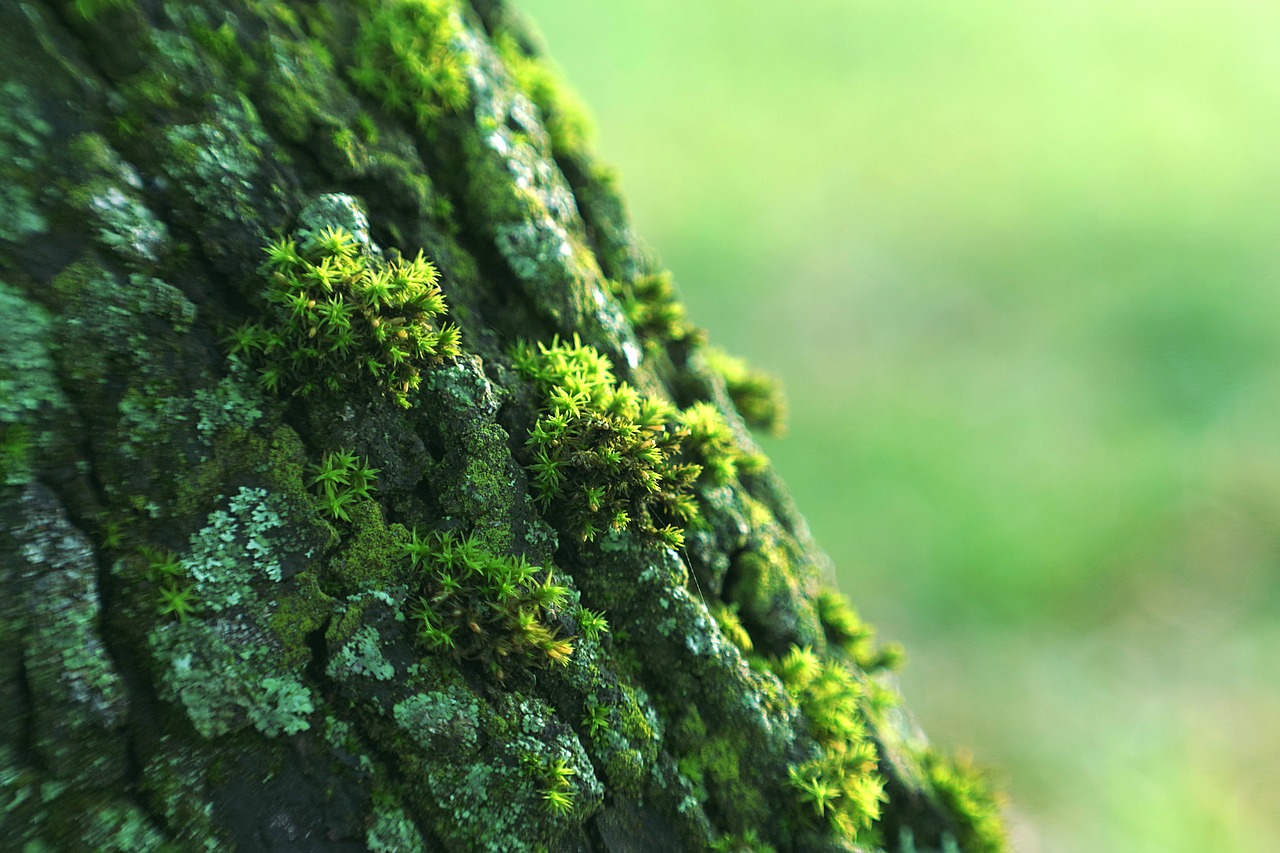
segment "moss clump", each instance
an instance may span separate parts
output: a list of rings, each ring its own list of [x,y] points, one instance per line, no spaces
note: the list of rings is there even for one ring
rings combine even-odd
[[[688,321],[684,305],[678,300],[673,279],[669,272],[641,275],[631,281],[611,281],[610,286],[614,296],[620,300],[624,311],[641,340],[655,340],[662,343],[688,340],[699,344],[705,337],[705,332]]]
[[[377,98],[389,112],[410,115],[422,130],[444,114],[456,112],[467,105],[466,57],[458,46],[462,26],[453,0],[364,0],[359,29],[354,43],[354,64],[348,71],[357,86]]]
[[[1000,814],[1000,802],[992,784],[972,763],[965,755],[954,758],[930,749],[923,757],[923,765],[935,792],[946,808],[959,822],[959,847],[967,853],[1002,853],[1008,849],[1008,842]]]
[[[664,401],[643,397],[625,383],[617,384],[607,357],[575,338],[572,345],[556,340],[551,345],[521,346],[513,353],[517,370],[537,383],[545,403],[527,442],[532,459],[529,468],[538,505],[557,514],[564,530],[586,542],[609,530],[634,529],[655,537],[671,547],[683,546],[683,527],[698,516],[691,488],[703,470],[697,463],[678,461],[687,431],[678,421],[676,408]]]
[[[411,612],[420,642],[430,650],[448,650],[460,656],[485,661],[499,676],[507,659],[566,665],[574,649],[569,639],[559,636],[553,621],[566,605],[569,589],[555,582],[552,570],[534,566],[521,557],[498,556],[485,551],[473,537],[444,532],[420,537],[415,529],[403,550],[415,569],[420,568],[425,575],[421,594]]]
[[[786,429],[787,403],[780,384],[777,379],[766,373],[753,369],[744,361],[715,348],[706,348],[704,354],[708,367],[722,377],[735,407],[748,425],[774,435],[782,435]]]
[[[259,366],[261,385],[274,392],[288,391],[304,396],[326,391],[335,392],[370,379],[402,407],[410,407],[409,394],[421,384],[421,370],[459,354],[460,333],[455,325],[436,325],[436,319],[447,310],[435,267],[420,254],[413,260],[398,259],[385,263],[363,250],[349,231],[335,225],[301,233],[302,241],[286,236],[266,246],[268,259],[262,270],[269,276],[266,297],[271,306],[271,320],[265,323],[248,322],[230,335],[231,354],[243,354]]]
[[[351,509],[359,500],[370,498],[375,488],[374,483],[379,470],[368,467],[366,460],[361,460],[351,451],[339,450],[326,453],[322,458],[321,462],[311,468],[312,477],[308,486],[316,490],[322,513],[332,521],[351,522]]]
[[[679,412],[676,419],[686,433],[683,444],[689,456],[702,466],[704,478],[714,485],[722,485],[735,478],[740,470],[747,472],[758,472],[768,463],[762,455],[742,452],[722,413],[711,403],[701,402]]]
[[[876,748],[868,736],[859,703],[863,693],[861,685],[843,664],[832,660],[823,661],[810,648],[793,647],[787,655],[772,662],[772,667],[808,721],[809,732],[822,748],[818,756],[789,767],[789,785],[795,796],[794,807],[804,821],[818,824],[833,836],[853,841],[880,818],[880,803],[888,801],[884,793],[884,781],[877,771]]]
[[[560,757],[546,759],[530,756],[528,763],[539,780],[539,795],[548,813],[558,817],[567,817],[573,814],[576,797],[576,789],[573,784],[572,779],[576,772],[566,760]]]
[[[828,642],[843,650],[861,669],[869,672],[880,669],[897,669],[902,665],[904,654],[901,645],[894,643],[881,646],[875,642],[876,631],[862,620],[847,598],[834,590],[823,590],[815,598],[818,615]]]
[[[183,565],[172,551],[165,550],[144,546],[140,551],[141,556],[147,561],[146,573],[149,579],[159,585],[159,603],[158,612],[160,616],[172,616],[183,622],[192,614],[199,610],[199,602],[190,584]]]
[[[725,637],[737,647],[745,656],[753,652],[754,645],[749,633],[743,625],[738,615],[739,605],[735,602],[730,604],[718,603],[713,603],[708,607]]]

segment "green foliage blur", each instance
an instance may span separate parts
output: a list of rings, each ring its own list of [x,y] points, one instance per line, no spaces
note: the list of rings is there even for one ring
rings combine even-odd
[[[618,167],[639,230],[674,272],[694,322],[709,328],[713,342],[783,377],[791,398],[790,436],[765,445],[838,568],[840,585],[887,637],[906,643],[905,698],[935,740],[997,766],[1010,795],[1017,850],[1158,853],[1280,850],[1280,419],[1280,6],[1256,0],[1151,3],[874,0],[612,0],[516,0],[542,29],[553,57],[597,117],[599,155]]]

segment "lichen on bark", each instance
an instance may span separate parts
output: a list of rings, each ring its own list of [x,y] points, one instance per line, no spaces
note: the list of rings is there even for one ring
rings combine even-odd
[[[581,119],[520,17],[498,0],[23,0],[0,5],[0,313],[8,330],[0,349],[0,834],[22,850],[900,850],[1001,850],[1001,830],[991,789],[975,771],[932,750],[899,706],[886,653],[835,591],[831,569],[743,421],[776,423],[777,403],[763,379],[734,383],[678,308],[670,280],[634,237],[613,178],[592,156]],[[343,232],[377,270],[387,257],[427,258],[437,271],[462,352],[418,366],[389,395],[376,365],[344,364],[343,381],[295,392],[234,352],[234,329],[271,321],[269,248],[292,234]],[[539,497],[530,440],[541,419],[579,410],[523,374],[514,352],[575,338],[627,385],[610,413],[585,411],[571,442],[591,443],[593,417],[605,417],[644,464],[626,496],[637,504],[673,458],[691,460],[679,537],[631,527],[621,507],[591,536]],[[367,482],[338,498],[321,473],[332,458],[358,460]],[[613,464],[608,452],[557,446],[549,457],[584,466]],[[674,417],[644,422],[637,400],[659,401]],[[300,318],[325,296],[318,290],[296,301]],[[306,350],[313,326],[301,323],[292,348]],[[598,477],[578,497],[591,504]]]

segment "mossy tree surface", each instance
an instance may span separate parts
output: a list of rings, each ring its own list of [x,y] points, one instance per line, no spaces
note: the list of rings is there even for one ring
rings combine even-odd
[[[898,704],[888,669],[894,660],[832,587],[830,570],[743,422],[777,427],[781,405],[768,381],[710,352],[675,300],[673,283],[636,242],[610,174],[591,158],[580,108],[559,87],[525,26],[498,0],[20,0],[0,5],[0,318],[0,734],[0,838],[20,850],[574,850],[1000,850],[1002,829],[989,785],[969,765],[931,750]],[[595,373],[559,374],[546,360],[569,350]]]

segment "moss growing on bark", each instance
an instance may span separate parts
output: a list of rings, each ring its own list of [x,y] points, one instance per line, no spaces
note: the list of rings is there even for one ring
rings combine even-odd
[[[436,268],[419,253],[412,261],[401,258],[385,263],[371,257],[351,232],[340,226],[325,226],[295,237],[282,237],[266,246],[267,301],[273,318],[267,323],[246,323],[233,332],[229,340],[232,355],[242,355],[259,365],[260,382],[268,391],[309,396],[324,391],[332,393],[370,381],[407,409],[411,394],[422,382],[421,370],[460,353],[460,333],[456,326],[435,322],[446,309]]]
[[[0,507],[13,522],[0,535],[0,786],[16,842],[37,849],[284,849],[314,831],[344,847],[378,850],[847,850],[871,847],[882,827],[886,849],[986,843],[997,836],[993,800],[968,772],[929,758],[899,718],[870,632],[831,590],[825,564],[729,405],[761,423],[777,417],[767,389],[709,370],[670,284],[634,238],[614,182],[596,161],[536,48],[498,2],[291,0],[125,4],[80,17],[64,2],[0,4],[0,44],[16,73],[0,90],[0,199],[0,308],[15,327],[0,348]],[[448,272],[450,306],[469,353],[449,347],[425,256]],[[512,342],[577,333],[585,340],[509,355]],[[785,664],[794,649],[812,648],[816,675]],[[216,341],[238,325],[244,339],[229,359]],[[423,248],[423,261],[382,251],[377,243]]]

